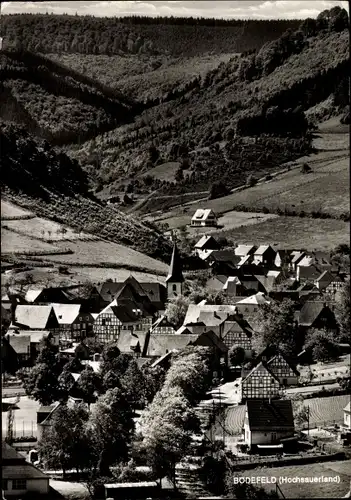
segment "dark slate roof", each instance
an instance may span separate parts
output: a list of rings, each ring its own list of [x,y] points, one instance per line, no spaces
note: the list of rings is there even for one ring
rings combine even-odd
[[[167,299],[167,294],[166,287],[160,283],[156,282],[142,282],[141,285],[150,302],[160,309],[165,303]]]
[[[310,266],[300,266],[299,277],[305,279],[316,279],[320,276],[321,272],[316,266],[312,265]]]
[[[2,478],[5,479],[37,479],[35,480],[41,479],[49,481],[49,477],[40,470],[28,462],[24,461],[23,464],[13,465],[2,465],[1,470],[2,468]]]
[[[241,258],[241,257],[237,255],[236,256],[234,251],[230,250],[214,250],[210,255],[208,260],[233,264],[235,266],[240,262]]]
[[[106,302],[110,302],[114,299],[117,294],[123,287],[124,283],[122,282],[106,282],[101,285],[97,287],[97,289],[102,299]]]
[[[116,317],[123,323],[135,322],[139,319],[138,318],[133,312],[133,311],[128,308],[124,306],[112,306],[111,308]]]
[[[299,324],[302,326],[311,326],[318,317],[325,305],[322,301],[307,301],[303,306],[300,312],[299,317]]]
[[[174,244],[169,272],[166,279],[166,282],[170,281],[171,282],[184,282],[184,278],[182,272],[182,266],[181,259],[175,242]]]
[[[31,339],[30,335],[8,334],[7,333],[7,338],[9,343],[16,353],[17,354],[29,354]]]
[[[270,402],[263,400],[248,400],[246,404],[247,408],[249,425],[250,430],[285,430],[290,431],[294,430],[294,424],[292,404],[290,400],[275,400]]]
[[[197,339],[192,343],[195,345],[203,345],[202,342],[203,339],[208,339],[210,344],[214,347],[218,348],[219,350],[223,352],[227,352],[228,348],[220,338],[211,330],[208,331],[203,333],[199,335]]]
[[[200,240],[195,244],[195,248],[200,249],[206,249],[215,250],[219,248],[219,244],[218,243],[213,236],[207,236],[205,235],[200,238]]]

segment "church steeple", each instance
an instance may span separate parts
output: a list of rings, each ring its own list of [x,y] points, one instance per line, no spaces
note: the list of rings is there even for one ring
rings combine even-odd
[[[167,293],[169,299],[177,295],[182,294],[183,288],[184,278],[182,272],[182,265],[181,260],[176,243],[175,241],[174,243],[172,255],[171,262],[168,275],[166,279],[167,287]]]

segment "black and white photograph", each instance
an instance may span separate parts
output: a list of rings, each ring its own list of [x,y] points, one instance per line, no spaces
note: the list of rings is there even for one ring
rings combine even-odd
[[[1,321],[2,461],[2,500],[222,500],[351,499],[351,433],[350,154],[350,0],[182,0],[94,1],[0,1]]]

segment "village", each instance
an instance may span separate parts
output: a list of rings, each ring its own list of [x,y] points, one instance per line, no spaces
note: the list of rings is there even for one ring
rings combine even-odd
[[[339,312],[344,299],[349,300],[349,276],[332,253],[299,249],[275,249],[272,243],[261,245],[236,244],[229,248],[205,232],[192,248],[193,258],[202,263],[199,270],[184,270],[176,232],[172,232],[173,252],[166,281],[140,282],[131,274],[125,281],[108,280],[104,282],[61,287],[28,287],[22,292],[9,289],[1,299],[3,386],[3,456],[3,489],[5,494],[49,493],[49,478],[60,479],[63,472],[50,470],[38,451],[37,444],[49,435],[60,407],[85,405],[90,412],[99,399],[98,384],[89,391],[84,387],[94,379],[84,379],[87,370],[99,377],[108,354],[113,351],[132,359],[141,371],[167,374],[180,355],[201,348],[210,354],[211,388],[193,408],[201,423],[200,435],[192,435],[192,450],[176,464],[174,481],[163,488],[161,481],[131,482],[134,498],[146,498],[145,494],[159,499],[175,493],[205,495],[206,489],[199,475],[201,456],[195,449],[204,439],[212,450],[219,444],[230,463],[246,471],[268,463],[275,466],[317,463],[328,461],[342,461],[350,457],[351,431],[350,402],[350,342]],[[36,367],[38,358],[49,345],[68,362],[59,378],[65,387],[65,397],[52,401],[54,394],[45,405],[19,374]],[[190,225],[206,229],[216,225],[216,215],[210,210],[196,210]],[[105,493],[110,498],[129,498],[126,483],[105,484]],[[135,432],[143,433],[142,415],[147,405],[138,403],[134,409]],[[284,486],[275,493],[284,498]],[[350,249],[337,249],[342,253]]]

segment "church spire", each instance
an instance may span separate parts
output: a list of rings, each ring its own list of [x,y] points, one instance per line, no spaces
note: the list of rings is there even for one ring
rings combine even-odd
[[[184,278],[182,272],[182,265],[181,260],[176,243],[174,240],[174,243],[172,255],[171,262],[168,275],[166,279],[166,282],[178,283],[182,283],[184,282]]]

